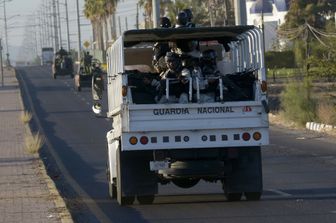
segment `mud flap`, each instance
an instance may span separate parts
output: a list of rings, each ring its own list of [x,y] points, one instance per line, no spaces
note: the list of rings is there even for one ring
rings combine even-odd
[[[153,195],[158,193],[158,186],[156,173],[150,170],[150,165],[149,165],[152,155],[152,151],[138,151],[126,152],[124,151],[120,153],[120,165],[119,169],[121,184],[122,194],[123,196],[146,195]]]
[[[262,192],[263,188],[262,183],[262,171],[261,156],[261,152],[260,147],[250,147],[246,148],[238,148],[238,155],[237,159],[230,159],[228,164],[231,170],[228,172],[224,181],[224,189],[226,193],[232,193],[255,192]]]

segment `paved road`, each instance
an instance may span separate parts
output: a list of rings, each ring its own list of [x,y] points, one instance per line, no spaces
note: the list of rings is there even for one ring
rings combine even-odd
[[[58,171],[51,167],[51,174],[58,183],[62,192],[67,198],[75,221],[80,222],[197,222],[247,222],[251,223],[256,222],[336,222],[336,143],[323,137],[274,128],[271,129],[271,145],[263,148],[264,194],[260,202],[226,202],[221,190],[220,184],[201,183],[190,190],[183,190],[171,185],[160,187],[160,192],[153,205],[135,205],[127,207],[118,207],[116,200],[109,200],[107,196],[107,184],[105,178],[106,147],[105,142],[105,135],[110,126],[108,120],[95,118],[91,112],[91,97],[89,88],[84,88],[82,92],[78,93],[73,90],[73,82],[67,77],[52,80],[49,69],[38,67],[18,69],[18,74],[22,78],[25,88],[30,93],[26,95],[26,103],[30,103],[35,116],[36,125],[48,138],[47,145],[44,149],[44,154],[51,154],[59,167]],[[48,155],[48,161],[53,162]]]

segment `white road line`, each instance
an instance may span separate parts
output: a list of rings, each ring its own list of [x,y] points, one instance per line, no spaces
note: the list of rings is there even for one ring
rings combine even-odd
[[[284,197],[289,197],[294,196],[290,194],[276,189],[268,189],[265,191],[269,191],[275,193]]]

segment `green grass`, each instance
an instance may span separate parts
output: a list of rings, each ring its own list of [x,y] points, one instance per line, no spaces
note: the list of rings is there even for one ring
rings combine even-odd
[[[306,122],[312,121],[316,120],[316,113],[317,101],[313,99],[312,94],[312,81],[306,78],[303,82],[292,82],[287,85],[281,95],[281,106],[284,112],[284,116],[287,120],[295,122],[302,126],[304,126]]]

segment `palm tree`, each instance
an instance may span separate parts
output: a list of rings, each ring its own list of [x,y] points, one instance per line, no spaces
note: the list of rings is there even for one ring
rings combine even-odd
[[[108,33],[108,19],[111,19],[113,14],[115,13],[116,8],[118,0],[85,0],[84,13],[87,18],[91,21],[93,30],[93,36],[94,40],[97,44],[97,48],[102,50],[107,47],[107,42],[109,38]],[[105,38],[106,42],[104,45],[104,29],[105,31]]]
[[[103,43],[102,26],[101,26],[103,18],[105,13],[103,5],[103,0],[85,0],[84,11],[85,16],[91,21],[93,32],[93,38],[94,42],[96,42],[98,50],[99,49],[103,49]]]
[[[117,4],[119,0],[105,0],[106,18],[106,20],[110,20],[111,32],[112,36],[110,37],[115,40],[116,39],[115,26],[116,26],[115,21],[114,15],[117,7]]]
[[[144,8],[145,26],[146,30],[147,28],[151,28],[153,27],[152,14],[152,0],[139,0],[139,6]]]

